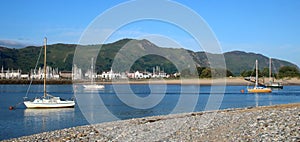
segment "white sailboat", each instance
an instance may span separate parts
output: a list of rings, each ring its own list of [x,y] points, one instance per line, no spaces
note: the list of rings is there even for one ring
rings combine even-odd
[[[24,101],[24,105],[28,108],[59,108],[74,107],[75,105],[75,101],[73,100],[64,100],[59,97],[56,97],[51,95],[47,93],[46,86],[46,73],[47,75],[46,68],[46,56],[47,38],[45,38],[44,41],[44,94],[43,96],[39,98],[35,98],[34,100],[30,101]]]
[[[91,84],[87,84],[83,85],[84,88],[90,90],[104,89],[106,87],[104,85],[100,85],[99,83],[99,85],[95,84],[94,79],[95,78],[94,75],[94,58],[92,58],[91,61]]]
[[[248,93],[270,93],[273,91],[269,88],[268,88],[261,86],[258,85],[258,62],[256,59],[256,65],[255,63],[256,67],[255,65],[256,70],[255,85],[253,88],[248,88],[247,91],[248,89]]]
[[[283,86],[281,82],[274,82],[274,78],[272,76],[272,60],[270,57],[269,62],[269,82],[265,84],[267,86],[265,87],[276,88],[283,89]]]

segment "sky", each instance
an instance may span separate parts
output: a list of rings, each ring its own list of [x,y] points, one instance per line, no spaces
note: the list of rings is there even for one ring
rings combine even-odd
[[[300,36],[300,0],[174,0],[178,3],[190,9],[203,18],[220,43],[222,52],[226,52],[236,50],[258,53],[270,57],[289,61],[300,66]],[[0,46],[4,46],[12,48],[19,48],[31,45],[41,45],[44,37],[47,37],[49,44],[60,43],[78,43],[84,31],[102,14],[119,5],[129,1],[119,0],[110,1],[104,0],[91,0],[87,1],[81,0],[32,0],[28,1],[18,0],[2,0],[0,14]],[[157,35],[169,38],[177,42],[184,48],[195,51],[202,51],[203,49],[198,45],[190,34],[179,27],[166,22],[151,20],[143,20],[134,22],[124,25],[116,31],[110,37],[106,42],[113,42],[123,38],[137,38],[146,37],[149,35]],[[158,42],[154,40],[153,42],[161,46],[174,46]],[[120,16],[126,16],[126,12],[119,12]],[[155,6],[150,8],[155,10]],[[178,15],[170,15],[175,17]]]

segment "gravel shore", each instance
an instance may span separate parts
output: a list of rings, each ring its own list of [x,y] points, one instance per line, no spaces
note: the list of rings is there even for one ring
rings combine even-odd
[[[163,116],[158,116],[134,119],[119,121],[104,123],[93,125],[75,127],[54,131],[16,138],[3,141],[86,141],[293,141],[300,142],[300,103],[297,104],[290,104],[271,106],[250,108],[238,109],[234,109],[215,111],[199,112],[180,114],[175,114]]]

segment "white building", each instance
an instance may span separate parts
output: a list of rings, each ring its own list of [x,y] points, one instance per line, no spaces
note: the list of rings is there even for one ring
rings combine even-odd
[[[152,76],[152,74],[148,72],[144,72],[143,74],[143,78],[148,79],[150,79]]]
[[[49,79],[58,79],[60,78],[58,70],[58,68],[53,68],[49,66],[47,66],[46,69],[46,78]],[[37,71],[32,69],[30,74],[30,78],[33,79],[44,79],[44,68],[39,67],[39,69]]]
[[[111,70],[107,72],[103,72],[100,76],[100,78],[109,80],[116,79],[120,79],[122,75],[120,73],[116,73],[112,71],[112,68]]]
[[[23,79],[29,79],[29,74],[21,74],[20,78]]]
[[[134,78],[136,79],[140,79],[144,78],[143,75],[143,73],[141,73],[138,71],[137,70],[134,74]]]
[[[8,70],[4,70],[2,66],[0,76],[2,79],[19,79],[21,76],[21,70],[17,69],[19,70],[12,70],[14,69],[9,70],[8,68]]]

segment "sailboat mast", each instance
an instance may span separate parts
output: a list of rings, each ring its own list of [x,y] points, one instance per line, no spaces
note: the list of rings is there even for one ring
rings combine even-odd
[[[269,82],[273,81],[272,80],[271,76],[272,76],[271,68],[272,60],[270,57],[269,62]]]
[[[258,85],[258,60],[256,60],[256,74],[255,83],[255,87],[259,86]]]
[[[46,73],[47,75],[46,66],[47,66],[46,63],[46,59],[47,55],[46,57],[46,51],[47,39],[45,36],[44,41],[44,99],[47,95],[46,88]]]
[[[95,82],[94,81],[94,76],[93,78],[94,72],[94,65],[93,67],[94,63],[93,65],[94,59],[92,56],[91,61],[91,83]]]

